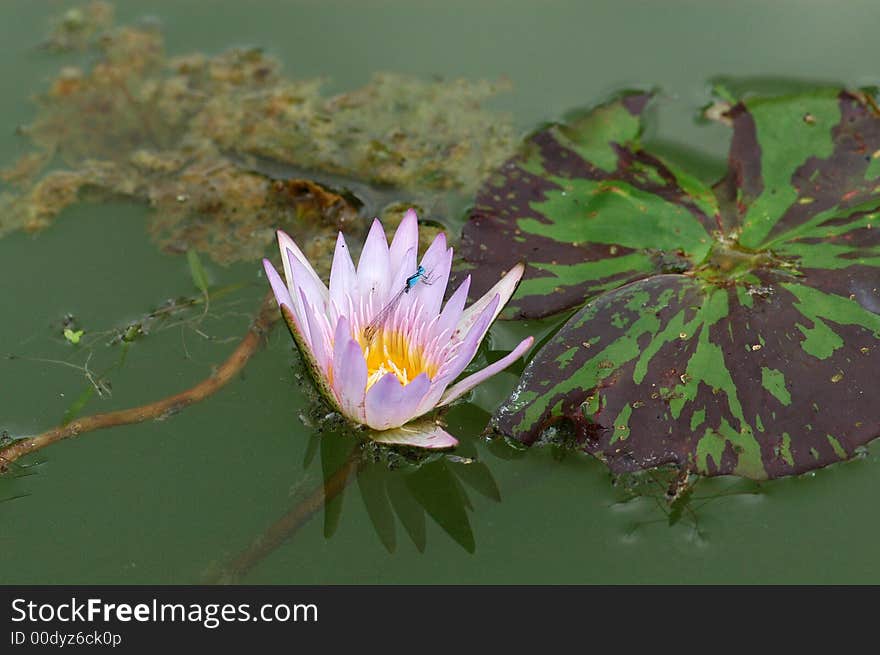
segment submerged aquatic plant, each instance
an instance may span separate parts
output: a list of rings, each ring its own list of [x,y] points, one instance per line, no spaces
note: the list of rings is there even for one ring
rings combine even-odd
[[[406,425],[440,406],[445,406],[518,359],[532,345],[533,337],[525,338],[510,354],[450,386],[472,360],[486,332],[513,293],[523,273],[523,264],[514,265],[483,297],[465,309],[471,278],[466,278],[441,309],[453,256],[443,233],[438,234],[417,266],[418,220],[414,210],[407,211],[389,246],[380,221],[374,220],[356,268],[342,233],[338,235],[328,289],[292,239],[282,231],[277,232],[287,284],[268,260],[263,259],[266,273],[282,312],[320,390],[333,407],[352,422],[372,428],[370,436],[375,441],[428,448],[455,447],[457,440],[432,421]]]

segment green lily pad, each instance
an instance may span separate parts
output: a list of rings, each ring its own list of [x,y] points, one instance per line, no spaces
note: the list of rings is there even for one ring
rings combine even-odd
[[[637,107],[644,105],[644,96],[627,96],[588,115],[575,129],[554,126],[532,136],[526,149],[499,172],[490,202],[485,188],[464,234],[487,241],[484,257],[503,257],[486,228],[493,224],[518,245],[514,257],[531,251],[529,275],[516,302],[519,316],[542,315],[589,300],[531,360],[514,392],[492,418],[494,430],[528,444],[545,441],[571,442],[604,460],[615,473],[671,464],[704,475],[736,474],[757,480],[795,474],[849,458],[880,433],[880,405],[876,397],[880,356],[880,117],[872,100],[858,93],[824,89],[795,95],[746,99],[725,113],[733,127],[728,174],[712,191],[645,152],[638,143]],[[490,264],[476,270],[492,278]]]
[[[711,231],[717,228],[718,205],[712,190],[690,176],[641,149],[638,144],[642,128],[640,117],[651,97],[643,93],[628,94],[565,125],[554,125],[531,135],[518,154],[495,173],[479,192],[470,218],[463,229],[460,250],[465,263],[458,274],[471,273],[471,292],[476,299],[497,281],[502,273],[519,261],[527,262],[525,276],[504,314],[509,318],[533,318],[547,316],[578,305],[597,294],[651,274],[681,271],[705,257],[712,245]]]

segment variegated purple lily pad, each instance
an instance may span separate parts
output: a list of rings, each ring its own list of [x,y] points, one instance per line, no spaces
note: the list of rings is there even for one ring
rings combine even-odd
[[[494,430],[525,443],[571,439],[621,473],[670,463],[703,475],[736,474],[757,480],[795,474],[848,458],[880,432],[880,121],[873,100],[860,93],[823,89],[791,96],[751,98],[734,105],[724,114],[733,126],[728,175],[712,189],[646,151],[639,145],[640,114],[648,98],[637,93],[604,105],[569,126],[552,126],[536,133],[482,190],[463,236],[465,259],[474,267],[474,294],[519,258],[529,263],[520,291],[511,302],[520,318],[546,315],[587,302],[531,360],[514,392],[491,419]]]

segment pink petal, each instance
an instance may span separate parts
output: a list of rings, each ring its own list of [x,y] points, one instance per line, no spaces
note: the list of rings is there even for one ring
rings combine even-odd
[[[305,311],[305,315],[309,328],[309,332],[311,336],[310,343],[313,356],[322,374],[326,377],[330,367],[330,345],[327,333],[326,319],[326,315],[316,312],[307,299],[304,291],[300,290]]]
[[[328,386],[327,373],[328,355],[316,349],[308,336],[310,326],[301,324],[294,309],[295,305],[286,286],[269,260],[263,259],[264,268],[284,318],[287,323],[308,368],[311,372],[320,392],[327,397],[329,402],[336,407],[335,394]],[[303,312],[306,317],[322,320],[313,311]],[[319,327],[311,325],[311,333],[320,335],[321,331]],[[317,341],[319,349],[323,348],[324,342],[320,337]],[[300,294],[300,304],[304,301]]]
[[[392,275],[397,278],[402,270],[405,276],[412,275],[416,269],[416,259],[418,248],[418,218],[414,209],[408,209],[398,227],[392,240],[389,252]]]
[[[412,248],[402,257],[405,263],[394,271],[391,276],[391,281],[389,287],[389,298],[382,299],[384,304],[392,297],[401,289],[406,285],[407,279],[413,275],[417,269],[415,264],[416,258],[416,249]],[[392,261],[392,270],[394,270],[394,262]]]
[[[429,247],[421,261],[421,265],[425,270],[428,281],[420,280],[409,294],[413,302],[419,301],[422,306],[422,320],[429,320],[438,314],[446,289],[452,261],[452,250],[447,248],[445,234],[440,232]]]
[[[453,251],[451,248],[446,251],[445,255],[433,269],[425,268],[428,279],[426,284],[419,284],[421,292],[420,296],[424,307],[424,316],[429,320],[439,314],[448,283],[453,257]]]
[[[450,382],[462,372],[473,358],[489,326],[497,313],[497,309],[500,304],[500,297],[496,295],[492,302],[485,306],[482,313],[478,317],[461,343],[453,359],[445,364],[442,371],[444,377],[448,375]]]
[[[467,299],[471,278],[469,274],[456,290],[446,303],[441,313],[438,321],[435,327],[434,334],[440,334],[445,330],[452,330],[459,322]]]
[[[401,426],[416,416],[415,412],[420,402],[431,387],[431,382],[426,374],[422,373],[404,387],[394,373],[388,373],[382,377],[367,391],[365,403],[366,411],[366,424],[377,430],[384,430]]]
[[[351,338],[351,329],[347,319],[343,315],[337,322],[334,339],[332,388],[343,414],[349,418],[359,423],[365,423],[365,408],[364,404],[367,379],[367,366],[360,345]]]
[[[371,298],[374,311],[378,310],[388,295],[390,283],[390,273],[389,250],[385,233],[379,220],[375,219],[365,242],[357,267],[358,287],[362,302],[370,302]]]
[[[506,368],[524,354],[531,346],[535,338],[531,336],[524,340],[512,351],[506,356],[483,369],[465,378],[454,385],[443,394],[437,406],[445,405],[455,400],[485,380]]]
[[[293,287],[301,289],[312,306],[317,311],[325,312],[327,303],[329,296],[327,289],[320,280],[316,282],[304,265],[290,253],[288,253],[293,276],[292,280],[288,281],[291,288],[291,293],[293,296]]]
[[[293,302],[294,314],[305,338],[311,343],[312,337],[303,299],[305,298],[315,311],[325,312],[325,303],[321,296],[320,291],[316,287],[302,263],[288,249],[288,267],[291,272],[288,284]]]
[[[496,295],[501,298],[489,324],[494,320],[506,304],[515,290],[524,271],[524,264],[518,263],[497,283],[483,296],[464,311],[453,338],[459,338],[468,331],[489,303],[493,301]]]
[[[293,301],[286,285],[281,279],[275,268],[269,260],[265,258],[262,261],[267,278],[270,284],[279,307],[283,304],[293,309]]]
[[[342,232],[339,232],[337,239],[330,276],[329,296],[331,303],[330,312],[334,309],[343,314],[347,313],[347,305],[346,294],[357,296],[357,274],[346,242]],[[331,316],[335,321],[336,316]]]
[[[432,380],[432,385],[429,391],[421,401],[414,414],[416,416],[420,416],[430,411],[435,408],[450,382],[452,382],[456,376],[444,374],[436,377]]]
[[[401,445],[419,447],[427,449],[441,449],[454,447],[458,445],[458,440],[433,422],[426,425],[408,425],[398,428],[369,434],[372,440],[391,445]]]
[[[319,391],[336,410],[341,411],[338,404],[335,393],[330,386],[326,375],[317,361],[311,345],[304,336],[292,309],[285,303],[280,306],[281,312],[287,324],[301,354],[305,364]]]
[[[448,385],[463,371],[473,358],[497,306],[493,303],[486,307],[462,342],[453,358],[442,366],[440,372],[433,380],[431,389],[425,396],[417,409],[416,416],[421,415],[433,409],[438,403]]]
[[[301,263],[305,271],[306,275],[313,283],[322,299],[326,301],[328,297],[328,291],[323,282],[314,270],[308,260],[289,235],[279,229],[276,233],[278,240],[287,282],[289,287],[291,287],[293,278],[289,263],[290,257],[286,251],[289,251],[292,256]]]
[[[350,320],[345,316],[340,316],[334,329],[334,336],[333,347],[334,351],[344,344],[353,338]]]

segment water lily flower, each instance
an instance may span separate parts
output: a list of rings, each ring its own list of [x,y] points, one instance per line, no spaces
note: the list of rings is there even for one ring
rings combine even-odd
[[[380,442],[441,449],[457,445],[457,440],[434,422],[409,422],[453,401],[514,362],[532,345],[533,337],[526,338],[507,356],[455,383],[474,356],[489,327],[513,293],[524,271],[522,263],[513,268],[479,300],[465,308],[470,282],[469,275],[443,305],[452,259],[452,249],[447,247],[445,234],[438,234],[417,265],[418,219],[414,210],[407,211],[389,245],[379,219],[373,221],[356,268],[342,233],[338,235],[328,289],[292,239],[282,231],[277,232],[286,283],[267,259],[263,260],[265,271],[286,322],[321,392],[334,408],[352,422],[371,427],[370,437]]]

